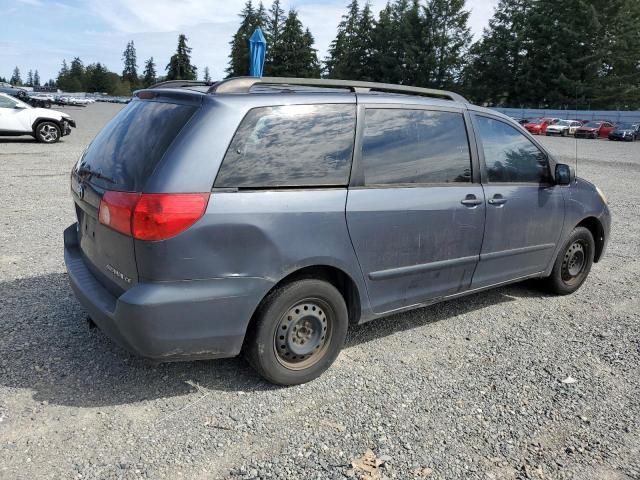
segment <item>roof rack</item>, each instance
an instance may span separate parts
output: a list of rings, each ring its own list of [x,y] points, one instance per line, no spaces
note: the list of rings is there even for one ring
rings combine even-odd
[[[169,80],[167,81],[159,82],[147,88],[151,89],[156,88],[180,88],[196,86],[207,86],[209,87],[215,84],[212,82],[201,81],[195,80]]]
[[[425,88],[380,83],[343,80],[300,78],[272,77],[236,77],[213,83],[207,93],[249,93],[253,85],[290,85],[348,89],[356,93],[367,93],[373,91],[403,94],[433,97],[464,103],[469,103],[463,96],[449,91]]]

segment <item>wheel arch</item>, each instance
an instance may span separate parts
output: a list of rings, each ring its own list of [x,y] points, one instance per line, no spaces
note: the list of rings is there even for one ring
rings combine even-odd
[[[263,297],[254,311],[248,326],[247,331],[249,331],[255,323],[257,319],[258,313],[265,300],[275,291],[283,286],[302,279],[314,279],[323,280],[334,286],[342,295],[346,303],[349,316],[349,325],[357,324],[360,319],[362,311],[361,296],[358,286],[352,277],[342,269],[335,266],[324,264],[316,264],[299,268],[289,273],[277,282]]]
[[[597,263],[599,261],[603,251],[605,243],[605,237],[604,228],[602,224],[599,219],[593,216],[589,216],[580,221],[575,227],[583,227],[588,229],[591,233],[594,239],[595,245],[594,259],[594,263]]]
[[[56,119],[44,117],[38,117],[33,121],[32,126],[32,132],[35,136],[36,130],[39,124],[46,121],[54,123],[60,128],[62,134],[63,130],[62,122]]]

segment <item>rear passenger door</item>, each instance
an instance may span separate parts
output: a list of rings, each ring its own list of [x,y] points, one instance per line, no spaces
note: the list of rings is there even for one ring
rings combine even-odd
[[[483,235],[485,208],[483,191],[479,181],[477,162],[469,143],[468,117],[463,109],[431,107],[427,109],[414,106],[400,107],[393,105],[359,105],[357,143],[346,209],[348,229],[363,273],[374,312],[381,313],[421,303],[469,288],[473,272],[478,260]]]
[[[513,126],[499,118],[475,113],[474,118],[481,161],[484,165],[483,181],[487,204],[485,233],[479,263],[473,278],[472,288],[479,288],[512,280],[544,271],[551,260],[563,226],[564,218],[564,198],[561,188],[553,184],[548,156],[533,142]]]

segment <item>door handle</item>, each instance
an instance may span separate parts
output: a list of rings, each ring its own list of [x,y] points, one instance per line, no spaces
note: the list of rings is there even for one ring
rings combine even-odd
[[[496,194],[490,199],[488,201],[489,204],[497,206],[501,206],[505,204],[507,201],[506,197],[505,199],[501,194]]]
[[[461,202],[462,205],[469,207],[474,207],[479,205],[483,202],[474,195],[472,194],[468,194]]]

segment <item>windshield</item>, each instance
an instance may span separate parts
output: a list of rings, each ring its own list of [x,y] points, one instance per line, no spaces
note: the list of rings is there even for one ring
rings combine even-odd
[[[601,122],[588,122],[588,123],[584,125],[584,127],[589,128],[598,128],[601,126]]]
[[[175,138],[197,109],[197,106],[163,102],[135,100],[119,112],[103,129],[90,144],[75,170],[78,175],[88,177],[92,182],[110,190],[116,190],[137,192],[142,191],[144,184]]]
[[[638,126],[638,124],[626,123],[625,123],[618,124],[617,129],[618,130],[633,130],[637,128]]]
[[[571,126],[571,123],[568,121],[562,120],[556,123],[558,124],[555,125],[562,126]]]

